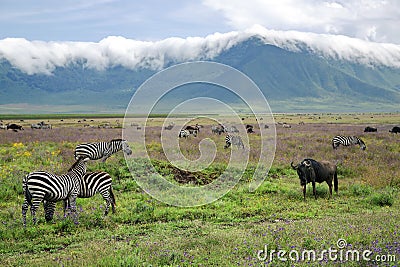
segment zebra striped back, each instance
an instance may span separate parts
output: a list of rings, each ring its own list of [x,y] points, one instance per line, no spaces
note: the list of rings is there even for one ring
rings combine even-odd
[[[108,215],[110,205],[111,205],[113,213],[115,213],[115,207],[116,203],[114,194],[112,190],[112,179],[110,175],[106,172],[100,171],[95,172],[87,173],[80,179],[80,188],[78,198],[89,198],[93,196],[97,193],[101,194],[103,198],[106,202],[105,215]],[[51,220],[54,214],[55,202],[49,204],[46,200],[44,208],[49,220]],[[65,217],[66,207],[70,205],[68,199],[64,199],[64,215]]]
[[[337,135],[339,136],[335,136],[332,140],[332,143],[333,149],[337,149],[338,146],[341,145],[345,146],[360,145],[360,148],[363,150],[367,149],[365,144],[361,139],[356,136],[347,136]]]
[[[225,138],[225,144],[224,148],[227,148],[231,146],[232,145],[236,145],[238,147],[242,147],[240,148],[244,149],[244,145],[241,137],[239,136],[227,135]]]
[[[30,205],[34,224],[36,222],[36,218],[35,213],[42,201],[44,201],[51,203],[66,199],[68,198],[71,204],[71,209],[74,213],[76,209],[76,197],[78,196],[80,187],[80,181],[86,171],[86,164],[87,158],[79,158],[72,166],[66,174],[58,175],[42,171],[37,171],[29,173],[23,180],[23,189],[25,197],[22,207],[23,222],[26,226],[26,213]],[[49,214],[46,214],[46,221],[49,217]],[[53,210],[54,212],[54,205]]]
[[[80,157],[86,157],[92,160],[102,159],[104,163],[104,161],[113,154],[121,150],[123,150],[126,154],[130,155],[132,152],[129,146],[125,140],[121,139],[114,139],[109,142],[103,142],[91,143],[81,144],[76,146],[74,154],[76,159]]]

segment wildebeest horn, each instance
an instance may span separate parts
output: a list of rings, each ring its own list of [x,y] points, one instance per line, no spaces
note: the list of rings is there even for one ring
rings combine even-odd
[[[291,167],[296,170],[298,167],[298,165],[294,166],[292,161],[291,163]]]
[[[311,162],[308,160],[307,160],[303,162],[306,167],[310,167],[311,166]]]

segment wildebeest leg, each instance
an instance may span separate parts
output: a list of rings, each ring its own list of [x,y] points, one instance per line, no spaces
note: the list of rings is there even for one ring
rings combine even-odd
[[[313,190],[313,194],[315,197],[315,199],[317,199],[316,190],[316,186],[314,181],[312,182]]]
[[[306,185],[303,185],[303,195],[305,201],[306,199]]]
[[[332,180],[328,180],[326,181],[329,187],[329,198],[333,197],[332,196]]]

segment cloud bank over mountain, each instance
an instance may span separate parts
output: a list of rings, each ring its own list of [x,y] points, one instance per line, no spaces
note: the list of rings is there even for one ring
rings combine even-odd
[[[101,70],[116,66],[121,66],[132,70],[142,68],[158,70],[163,68],[169,64],[197,60],[210,60],[239,43],[254,37],[258,38],[266,44],[270,44],[292,52],[298,52],[305,51],[336,60],[344,60],[370,66],[383,66],[400,68],[400,45],[385,43],[376,43],[341,35],[319,34],[294,31],[280,31],[270,30],[258,25],[242,31],[234,31],[226,33],[216,33],[203,37],[171,38],[152,42],[135,40],[117,36],[110,36],[97,43],[93,42],[55,42],[31,41],[21,38],[7,38],[0,41],[0,59],[8,61],[13,66],[30,75],[37,74],[51,75],[56,68],[65,67],[71,64],[80,63],[86,68]]]

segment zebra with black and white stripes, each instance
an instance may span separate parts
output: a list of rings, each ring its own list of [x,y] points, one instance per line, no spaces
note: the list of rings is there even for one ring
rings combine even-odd
[[[189,130],[184,129],[180,130],[178,137],[180,138],[184,137],[185,138],[189,137],[190,135],[194,135],[192,136],[196,137],[198,132],[195,130]]]
[[[70,204],[70,209],[73,214],[74,220],[76,223],[76,199],[79,194],[80,186],[80,182],[86,171],[86,161],[90,160],[86,158],[79,158],[71,167],[66,174],[58,175],[43,171],[37,171],[29,173],[23,180],[23,189],[25,198],[22,207],[23,224],[26,226],[26,215],[29,205],[30,207],[34,225],[36,222],[36,212],[42,201],[45,201],[45,211],[46,209],[45,217],[46,221],[51,220],[52,214],[54,212],[55,202],[62,200],[67,200]]]
[[[110,204],[114,214],[115,212],[115,204],[116,206],[115,196],[112,189],[112,177],[107,172],[101,171],[95,171],[97,172],[86,173],[80,181],[80,189],[77,198],[89,198],[93,196],[97,193],[101,194],[106,204],[104,216],[108,215]],[[45,212],[48,216],[49,220],[51,220],[53,216],[55,207],[55,202],[50,203],[49,204],[47,200],[44,204]],[[66,209],[69,205],[68,199],[64,199],[64,218],[66,215]]]
[[[364,150],[366,149],[366,145],[365,144],[361,139],[356,136],[347,136],[337,135],[339,136],[335,136],[332,140],[332,145],[333,149],[337,149],[339,145],[347,146],[358,145],[359,145],[362,150]]]
[[[241,137],[240,136],[228,135],[225,138],[225,145],[224,147],[225,149],[231,146],[232,145],[236,145],[238,147],[242,147],[240,148],[244,149],[244,145]]]
[[[113,139],[112,141],[106,142],[89,143],[81,144],[76,146],[74,154],[76,159],[80,157],[86,157],[92,160],[102,159],[103,162],[113,154],[121,150],[128,155],[132,154],[132,151],[129,146],[126,140],[120,139]]]

